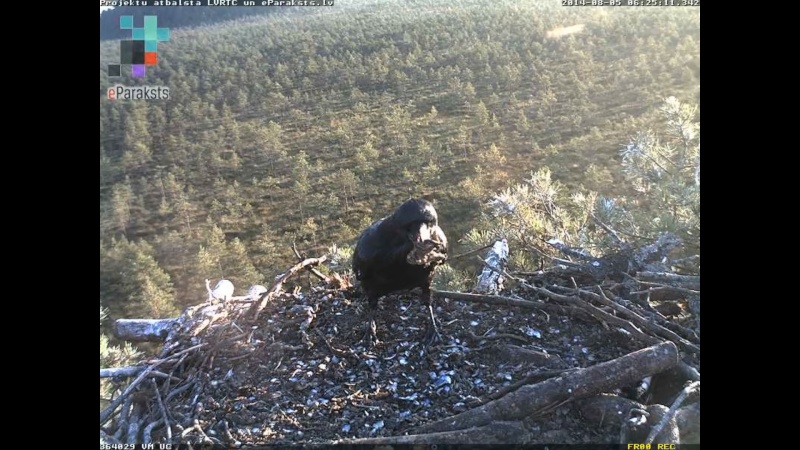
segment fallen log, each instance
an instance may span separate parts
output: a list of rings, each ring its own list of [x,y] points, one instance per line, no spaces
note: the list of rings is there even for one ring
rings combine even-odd
[[[176,318],[170,318],[168,319],[117,319],[115,322],[114,333],[117,338],[127,341],[136,342],[160,342],[165,340],[177,320]]]
[[[645,377],[668,369],[678,364],[678,350],[674,343],[666,342],[661,344],[646,348],[607,362],[573,372],[533,385],[527,385],[495,401],[446,419],[420,426],[410,431],[415,434],[422,434],[460,430],[488,425],[498,421],[511,421],[520,420],[528,416],[544,414],[561,405],[573,400],[609,391],[615,388],[631,384]]]

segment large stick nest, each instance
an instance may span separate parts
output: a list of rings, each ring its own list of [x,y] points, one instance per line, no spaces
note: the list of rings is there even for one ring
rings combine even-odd
[[[649,441],[662,442],[699,442],[699,324],[690,311],[688,300],[699,302],[699,278],[668,279],[670,274],[635,272],[625,277],[576,277],[575,268],[556,267],[532,274],[504,274],[516,281],[516,288],[494,295],[436,292],[435,310],[445,342],[425,350],[419,343],[429,320],[416,292],[388,295],[381,300],[376,320],[383,345],[367,350],[359,342],[364,330],[363,302],[345,276],[326,277],[307,292],[285,292],[282,285],[290,277],[323,261],[325,257],[303,261],[280,276],[270,290],[257,299],[235,298],[226,302],[211,301],[192,307],[172,322],[160,356],[118,372],[119,394],[101,414],[101,437],[109,442],[217,443],[227,446],[268,444],[353,442],[370,443],[616,443]],[[652,301],[651,292],[660,292],[661,303]]]

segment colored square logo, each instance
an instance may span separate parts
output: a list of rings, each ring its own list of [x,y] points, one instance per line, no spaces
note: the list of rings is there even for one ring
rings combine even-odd
[[[131,66],[132,68],[132,77],[135,78],[143,78],[145,75],[145,68],[146,66],[142,64],[135,64]]]
[[[157,47],[159,42],[169,41],[170,35],[170,28],[158,26],[157,15],[148,15],[143,17],[143,27],[134,26],[134,17],[130,15],[120,16],[120,30],[131,30],[131,39],[120,40],[120,64],[108,64],[108,76],[117,77],[121,76],[121,65],[131,65],[131,76],[135,78],[145,77],[145,66],[155,66],[158,61]]]
[[[120,16],[120,29],[133,29],[133,16]]]

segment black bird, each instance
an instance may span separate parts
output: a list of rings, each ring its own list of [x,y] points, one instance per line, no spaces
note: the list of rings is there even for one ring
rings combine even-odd
[[[422,289],[421,298],[428,308],[431,322],[425,337],[425,344],[427,345],[440,338],[435,320],[432,306],[431,285],[435,267],[445,262],[447,258],[447,240],[444,233],[438,225],[438,217],[436,211],[431,203],[422,199],[410,199],[404,203],[390,216],[376,221],[360,234],[353,256],[353,267],[356,277],[368,299],[368,318],[364,339],[370,345],[377,343],[377,336],[374,315],[379,297],[396,291],[412,289],[418,287]]]

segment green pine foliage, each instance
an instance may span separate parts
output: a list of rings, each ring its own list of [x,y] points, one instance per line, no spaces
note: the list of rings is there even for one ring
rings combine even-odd
[[[620,249],[619,245],[600,223],[610,227],[622,239],[631,244],[653,242],[660,233],[669,232],[681,237],[683,257],[699,254],[700,213],[699,154],[699,140],[700,128],[697,108],[669,96],[659,108],[660,118],[652,130],[635,133],[630,143],[623,146],[620,173],[631,194],[614,197],[585,189],[572,190],[553,180],[551,171],[546,167],[534,172],[521,183],[512,186],[495,195],[485,208],[478,225],[467,233],[464,240],[469,247],[476,248],[501,238],[508,238],[511,251],[510,266],[518,270],[532,270],[540,260],[529,255],[556,254],[543,240],[557,239],[571,246],[582,248],[598,257]],[[611,176],[595,166],[588,179],[594,182],[598,176]]]

